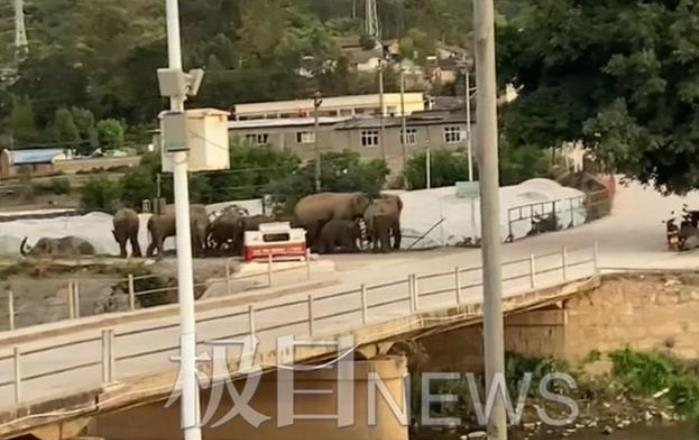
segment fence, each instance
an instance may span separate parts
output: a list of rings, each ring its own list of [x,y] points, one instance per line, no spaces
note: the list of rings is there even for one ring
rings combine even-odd
[[[271,347],[280,330],[296,337],[318,337],[322,332],[321,325],[325,324],[328,335],[343,332],[374,322],[386,322],[398,316],[409,316],[418,312],[462,305],[478,307],[482,296],[481,266],[457,267],[444,272],[418,275],[411,274],[404,278],[376,285],[363,285],[351,290],[323,295],[292,298],[285,302],[270,300],[242,307],[228,313],[197,319],[200,335],[208,330],[209,335],[199,339],[198,343],[254,335],[258,337],[261,343]],[[12,388],[12,401],[17,406],[28,400],[36,400],[36,396],[25,396],[24,391],[28,383],[49,377],[51,384],[64,384],[75,394],[75,383],[81,383],[86,387],[104,385],[121,378],[159,372],[172,367],[165,353],[178,351],[179,344],[162,346],[169,338],[163,337],[162,331],[171,331],[172,341],[177,341],[178,322],[133,330],[102,329],[100,334],[93,337],[23,352],[19,347],[13,347],[11,355],[0,357],[0,362],[12,363],[12,378],[0,383],[0,397],[3,389]],[[513,291],[521,296],[535,289],[552,286],[575,279],[583,279],[599,272],[597,245],[593,247],[559,251],[512,260],[502,264],[504,286],[510,285]],[[136,352],[128,352],[134,345],[133,335],[148,346]],[[93,349],[81,348],[78,356],[66,355],[66,349],[79,346],[88,347],[93,343]],[[118,374],[121,366],[138,359],[123,374]],[[52,365],[48,370],[38,371],[37,366]],[[76,372],[80,374],[78,382],[68,375]],[[31,373],[24,373],[25,365],[33,367]],[[225,333],[234,327],[241,330],[235,333]],[[90,373],[97,378],[93,384],[89,381]],[[148,357],[159,355],[155,363]],[[41,362],[42,357],[52,362]]]
[[[576,214],[586,222],[599,218],[609,213],[611,206],[611,200],[607,191],[603,190],[585,195],[557,200],[540,202],[509,208],[507,213],[508,231],[508,241],[515,240],[515,228],[518,223],[525,223],[529,228],[533,223],[535,219],[544,219],[548,216],[552,216],[551,221],[558,228],[560,219],[564,218],[568,220],[566,228],[575,226]]]
[[[274,269],[275,260],[270,256],[265,264],[267,269],[263,272],[239,276],[235,276],[232,265],[236,258],[228,258],[225,263],[225,278],[217,283],[224,284],[228,295],[232,295],[235,281],[262,279],[264,283],[254,288],[266,288],[274,286],[276,276],[280,274],[298,271],[304,271],[306,280],[312,279],[312,267],[310,263],[310,254],[305,259],[304,264],[280,269]],[[140,290],[136,289],[138,282],[153,279],[160,279],[160,275],[135,275],[131,274],[124,278],[95,278],[91,280],[117,285],[122,283],[126,285],[126,293],[128,297],[128,311],[134,311],[138,309],[140,304],[149,304],[160,305],[156,296],[176,292],[178,288],[177,285]],[[66,290],[65,319],[76,319],[81,317],[81,297],[80,293],[81,279],[69,279],[67,283]],[[22,312],[18,311],[17,302],[13,290],[8,290],[6,298],[6,304],[7,330],[12,331],[18,329],[18,316]],[[207,289],[218,282],[194,284],[194,289]],[[103,313],[89,313],[95,315],[111,313],[108,311]]]

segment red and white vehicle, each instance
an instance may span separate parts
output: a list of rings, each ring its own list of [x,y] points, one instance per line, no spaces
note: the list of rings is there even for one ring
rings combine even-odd
[[[302,260],[307,259],[306,230],[301,228],[291,228],[290,223],[286,222],[269,223],[261,224],[258,231],[246,231],[244,234],[244,255],[246,261],[252,261],[259,260],[268,261],[270,254],[274,260]]]

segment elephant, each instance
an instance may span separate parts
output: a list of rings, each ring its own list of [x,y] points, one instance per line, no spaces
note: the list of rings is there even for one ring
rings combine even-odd
[[[158,256],[162,256],[164,240],[168,237],[175,236],[176,232],[175,209],[174,205],[167,205],[164,210],[163,214],[150,216],[147,225],[151,240],[146,253],[147,257],[152,257],[156,249],[158,253]],[[204,251],[208,250],[207,238],[207,234],[209,227],[209,218],[205,206],[201,205],[191,205],[190,209],[191,235],[192,249],[195,257],[200,257]]]
[[[222,250],[226,244],[230,244],[235,252],[239,252],[240,248],[240,227],[239,222],[242,218],[235,212],[224,212],[209,225],[207,236],[208,245],[211,249]]]
[[[86,240],[73,236],[68,236],[60,238],[40,238],[35,245],[27,249],[27,237],[25,237],[20,246],[20,252],[23,256],[44,257],[64,257],[91,256],[96,254],[96,250],[92,244]]]
[[[328,192],[310,195],[303,198],[298,202],[294,208],[294,215],[293,226],[305,228],[307,232],[307,241],[309,246],[314,246],[316,240],[323,226],[329,221],[333,219],[344,220],[356,220],[361,218],[371,203],[369,198],[365,195],[361,193],[333,193]]]
[[[358,252],[357,242],[362,238],[358,221],[350,220],[334,219],[327,222],[321,230],[314,251],[321,254],[334,253],[338,248],[343,251],[350,252]]]
[[[363,218],[366,225],[367,239],[373,246],[374,251],[378,250],[379,244],[382,251],[388,251],[391,247],[390,240],[391,234],[394,238],[393,249],[396,250],[400,249],[401,241],[402,237],[401,233],[400,218],[403,208],[403,203],[399,196],[391,195],[381,195],[379,198],[375,199],[365,212]]]
[[[142,257],[141,249],[138,241],[138,237],[140,222],[137,212],[131,209],[126,208],[122,208],[113,216],[113,228],[112,233],[116,241],[120,247],[120,258],[127,258],[127,242],[131,243],[132,256],[137,257]]]

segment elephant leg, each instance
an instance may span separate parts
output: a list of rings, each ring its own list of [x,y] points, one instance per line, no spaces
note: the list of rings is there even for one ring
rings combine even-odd
[[[135,257],[140,258],[142,255],[140,245],[138,241],[138,236],[133,234],[130,238],[130,242],[132,250],[132,255]]]
[[[155,251],[157,247],[157,239],[153,237],[150,242],[146,252],[146,256],[149,258],[153,257]]]
[[[401,243],[402,239],[402,236],[399,223],[395,223],[393,227],[393,234],[394,242],[393,249],[396,250],[400,250]]]
[[[125,239],[120,239],[118,243],[120,248],[120,258],[126,258],[128,254],[127,253],[126,244],[127,244]]]

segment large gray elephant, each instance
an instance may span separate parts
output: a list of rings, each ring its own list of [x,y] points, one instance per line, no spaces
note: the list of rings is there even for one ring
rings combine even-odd
[[[393,236],[393,249],[397,250],[400,249],[401,241],[402,237],[400,227],[400,218],[403,208],[403,203],[399,196],[391,195],[381,195],[379,198],[375,199],[365,212],[363,218],[366,224],[367,236],[368,241],[373,245],[373,250],[387,251],[391,248],[390,237]]]
[[[40,238],[35,245],[31,247],[27,246],[28,237],[25,237],[20,246],[20,252],[23,256],[42,257],[67,257],[92,256],[96,254],[94,246],[89,242],[81,238],[73,236],[68,236],[60,238]]]
[[[333,219],[327,222],[321,230],[314,251],[321,254],[333,253],[339,250],[345,252],[357,252],[359,249],[357,244],[361,237],[360,229],[358,221],[352,220]]]
[[[120,248],[120,258],[127,258],[127,243],[131,244],[132,257],[142,257],[141,249],[138,241],[138,237],[140,224],[138,213],[132,209],[122,208],[113,216],[113,228],[112,232],[114,237]]]
[[[293,224],[297,227],[303,227],[307,232],[307,241],[310,247],[314,246],[317,238],[321,230],[326,223],[332,219],[345,220],[353,220],[360,219],[370,204],[370,199],[365,195],[361,193],[328,193],[330,192],[310,195],[303,198],[297,203],[294,209],[294,217]]]
[[[151,216],[147,225],[151,240],[146,253],[147,257],[152,257],[157,249],[158,256],[163,256],[164,244],[165,239],[176,235],[175,205],[167,205],[164,210],[163,214]],[[204,205],[190,205],[191,238],[193,255],[200,258],[207,249],[207,234],[209,227],[209,221],[208,214]]]
[[[228,211],[230,212],[224,212],[213,221],[209,226],[207,237],[209,248],[221,251],[226,245],[230,246],[232,251],[238,253],[240,250],[239,241],[240,229],[239,222],[242,217],[236,212]]]

